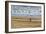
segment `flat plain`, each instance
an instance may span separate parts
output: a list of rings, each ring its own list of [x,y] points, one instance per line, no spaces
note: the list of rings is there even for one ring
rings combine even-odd
[[[10,28],[30,28],[41,27],[41,16],[11,16],[11,25],[12,27]]]

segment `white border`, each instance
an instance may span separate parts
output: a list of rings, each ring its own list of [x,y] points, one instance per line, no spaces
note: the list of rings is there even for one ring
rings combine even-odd
[[[9,23],[8,21],[9,25],[9,32],[18,31],[23,31],[34,30],[43,30],[44,28],[44,19],[43,21],[44,17],[44,9],[42,8],[44,8],[42,4],[30,4],[18,3],[9,3]],[[41,12],[42,10],[41,19],[42,17],[41,21],[42,19],[41,27],[37,28],[21,28],[15,29],[11,29],[11,5],[20,5],[31,6],[41,6]]]

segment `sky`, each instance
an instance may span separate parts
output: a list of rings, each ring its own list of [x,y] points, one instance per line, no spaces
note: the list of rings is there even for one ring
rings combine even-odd
[[[41,6],[29,6],[17,5],[12,5],[11,8],[11,15],[14,16],[36,16],[41,15]]]

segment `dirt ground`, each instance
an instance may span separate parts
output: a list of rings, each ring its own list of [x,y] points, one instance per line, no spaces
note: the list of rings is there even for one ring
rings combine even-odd
[[[31,27],[29,28],[41,27],[41,17],[39,16],[34,16],[36,17],[32,16],[25,16],[27,17],[21,16],[12,16],[11,19],[11,25],[12,27],[10,28],[26,28]]]

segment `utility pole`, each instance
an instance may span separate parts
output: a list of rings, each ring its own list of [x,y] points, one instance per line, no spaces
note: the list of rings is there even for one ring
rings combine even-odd
[[[31,16],[29,19],[31,23]],[[29,13],[30,15],[30,11],[29,9]]]

